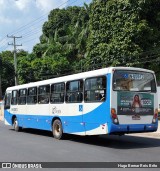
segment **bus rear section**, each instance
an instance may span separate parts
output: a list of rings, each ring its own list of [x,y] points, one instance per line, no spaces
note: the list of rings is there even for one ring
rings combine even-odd
[[[152,71],[144,70],[139,70],[135,69],[131,70],[113,69],[112,72],[113,74],[112,79],[111,102],[111,113],[112,123],[109,127],[109,133],[121,134],[126,133],[150,132],[153,132],[157,130],[158,126],[158,108],[156,86],[156,82],[154,73]]]
[[[158,112],[160,118],[160,86],[157,87],[158,99]]]

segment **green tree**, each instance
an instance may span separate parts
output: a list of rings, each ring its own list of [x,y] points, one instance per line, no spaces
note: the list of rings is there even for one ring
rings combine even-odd
[[[46,44],[47,44],[48,47],[43,55],[42,54],[43,57],[48,56],[54,55],[54,53],[59,53],[68,60],[71,65],[70,66],[70,70],[76,70],[75,65],[76,62],[78,67],[78,62],[83,58],[85,53],[86,53],[86,40],[88,32],[88,25],[89,15],[87,9],[87,4],[86,7],[79,7],[73,6],[75,7],[69,7],[66,9],[61,9],[63,10],[58,9],[52,10],[49,16],[49,18],[48,22],[44,23],[43,28],[43,34],[41,37],[41,41]]]
[[[44,23],[42,30],[44,31],[40,37],[40,42],[33,47],[33,52],[29,54],[29,53],[22,50],[17,52],[19,81],[21,84],[58,76],[72,73],[87,70],[109,66],[130,66],[141,67],[154,70],[157,74],[157,78],[160,79],[160,55],[159,51],[160,47],[160,11],[159,13],[160,5],[160,0],[141,0],[137,1],[133,0],[93,0],[90,5],[84,4],[84,7],[68,7],[64,9],[53,9],[48,16],[48,21]],[[8,85],[14,85],[14,74],[10,75],[10,73],[14,73],[13,59],[13,53],[9,51],[5,51],[0,54],[2,58],[3,67],[2,68],[2,86],[3,92]]]
[[[19,57],[18,64],[18,72],[19,84],[30,83],[28,82],[33,82],[35,81],[34,72],[34,71],[31,64],[33,60],[34,61],[37,58],[35,54],[31,53],[32,54],[26,54],[26,56],[24,56],[20,58]]]
[[[87,66],[97,67],[96,64],[99,63],[101,67],[110,66],[115,66],[119,65],[124,66],[133,66],[144,67],[149,69],[151,67],[145,62],[143,61],[150,59],[148,56],[149,52],[146,56],[145,52],[150,51],[154,48],[159,47],[159,20],[159,14],[160,2],[157,0],[153,1],[149,0],[141,0],[137,1],[131,0],[110,0],[106,1],[102,0],[94,0],[91,6],[89,25],[90,31],[89,37],[87,45],[88,56],[86,62]],[[156,35],[153,34],[156,33]]]
[[[15,77],[14,72],[13,57],[13,53],[10,51],[4,51],[0,53],[1,65],[0,63],[1,67],[0,65],[1,84],[2,94],[4,95],[6,88],[14,85],[14,75]]]

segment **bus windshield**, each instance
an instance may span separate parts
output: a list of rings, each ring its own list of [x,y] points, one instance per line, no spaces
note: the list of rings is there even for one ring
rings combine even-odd
[[[145,92],[149,91],[150,92],[156,92],[156,84],[154,76],[155,75],[149,72],[136,71],[126,70],[115,70],[113,76],[113,90],[116,91],[130,91]]]

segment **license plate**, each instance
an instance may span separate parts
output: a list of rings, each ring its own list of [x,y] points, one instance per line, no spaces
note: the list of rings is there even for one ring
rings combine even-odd
[[[132,120],[140,120],[141,119],[140,115],[133,115],[132,118]]]

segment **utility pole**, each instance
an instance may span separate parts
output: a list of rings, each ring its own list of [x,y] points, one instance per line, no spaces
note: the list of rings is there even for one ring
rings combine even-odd
[[[18,85],[18,81],[17,68],[17,59],[16,54],[17,52],[16,47],[18,46],[22,46],[22,44],[20,45],[16,44],[16,39],[18,38],[22,38],[22,36],[18,37],[11,35],[13,36],[9,36],[7,35],[8,38],[13,38],[13,43],[10,44],[9,42],[8,45],[10,45],[14,46],[14,62],[15,76],[15,85]]]

